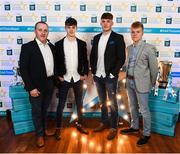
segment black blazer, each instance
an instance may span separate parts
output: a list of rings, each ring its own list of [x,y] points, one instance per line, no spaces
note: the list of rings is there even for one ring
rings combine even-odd
[[[40,91],[42,91],[46,89],[47,83],[47,77],[45,65],[44,60],[39,47],[35,39],[32,41],[22,45],[21,49],[20,58],[20,74],[23,80],[25,85],[25,89],[28,91],[30,91],[36,88]],[[52,52],[54,58],[55,60],[55,49],[54,45],[49,42],[49,46]],[[54,74],[56,74],[55,65],[56,65],[54,59]]]
[[[78,65],[77,72],[81,75],[88,75],[89,68],[88,68],[87,51],[86,42],[83,41],[77,38],[78,54]],[[56,67],[57,71],[57,75],[63,77],[63,75],[65,75],[67,70],[66,69],[65,57],[64,48],[64,41],[65,37],[59,41],[55,43],[56,51],[56,57],[57,69]]]
[[[118,76],[120,69],[123,65],[125,61],[125,44],[123,36],[112,31],[108,40],[105,51],[104,55],[105,71],[107,77],[108,75],[109,77],[110,73],[116,77]],[[102,34],[101,32],[100,34],[96,35],[93,40],[92,48],[90,56],[90,64],[92,73],[95,75],[97,70],[98,52],[98,43],[100,38]]]

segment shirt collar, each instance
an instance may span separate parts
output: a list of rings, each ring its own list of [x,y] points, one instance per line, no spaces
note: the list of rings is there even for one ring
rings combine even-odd
[[[133,47],[137,47],[141,45],[143,42],[143,40],[141,40],[136,44],[133,43],[132,45]]]
[[[43,45],[45,45],[43,46],[48,45],[48,39],[45,44],[43,44],[40,40],[39,42],[38,38],[35,38],[36,41],[38,45]]]

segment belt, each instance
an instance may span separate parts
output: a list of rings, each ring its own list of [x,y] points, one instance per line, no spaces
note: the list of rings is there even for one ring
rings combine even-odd
[[[49,76],[51,77],[47,77],[47,80],[53,80],[54,78],[54,76]]]
[[[131,80],[134,80],[134,76],[128,75],[127,74],[127,78]]]

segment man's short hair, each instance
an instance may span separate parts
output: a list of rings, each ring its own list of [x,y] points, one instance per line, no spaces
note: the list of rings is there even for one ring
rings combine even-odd
[[[65,26],[74,26],[72,25],[77,26],[77,20],[74,18],[71,17],[67,18],[65,22]]]
[[[103,13],[101,17],[101,19],[108,19],[113,20],[113,15],[110,13]]]
[[[36,23],[35,26],[35,31],[37,28],[38,24],[46,24],[48,28],[48,24],[46,22],[40,21]]]
[[[143,31],[144,29],[144,27],[142,23],[138,21],[136,21],[131,24],[131,28],[137,28],[141,27]]]

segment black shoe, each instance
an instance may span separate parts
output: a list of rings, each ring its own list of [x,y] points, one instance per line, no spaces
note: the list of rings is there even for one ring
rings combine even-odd
[[[84,134],[89,134],[89,132],[84,128],[83,128],[81,124],[76,124],[76,127],[78,131]]]
[[[146,144],[150,138],[150,136],[144,136],[140,137],[141,138],[137,141],[136,145],[138,146],[142,146]]]
[[[139,129],[130,128],[128,129],[124,129],[120,131],[122,135],[123,134],[130,134],[139,133]]]
[[[56,140],[60,140],[61,138],[61,129],[60,128],[56,128],[55,135]]]
[[[92,131],[96,132],[100,132],[107,128],[107,125],[102,123],[100,123],[100,125]]]
[[[110,129],[109,133],[107,137],[108,140],[111,140],[115,138],[117,134],[117,129],[112,129],[114,128]]]

